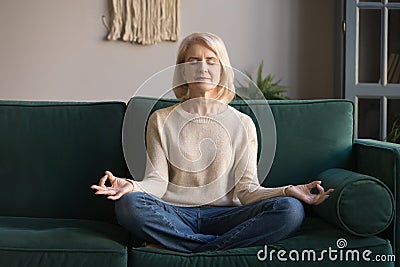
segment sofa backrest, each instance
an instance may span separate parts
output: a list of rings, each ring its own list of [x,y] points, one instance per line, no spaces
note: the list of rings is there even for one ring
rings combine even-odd
[[[112,203],[101,196],[95,196],[89,185],[97,182],[107,169],[113,171],[117,175],[125,175],[126,168],[121,145],[121,131],[126,104],[122,102],[92,103],[29,102],[25,101],[0,101],[0,182],[2,191],[0,195],[0,216],[20,216],[95,219],[114,222],[115,218]]]
[[[344,168],[353,169],[351,156],[353,140],[353,103],[346,100],[283,100],[265,101],[259,100],[245,101],[235,100],[229,104],[242,112],[251,116],[257,127],[259,147],[258,155],[259,160],[266,160],[260,156],[260,149],[271,142],[270,136],[262,135],[260,129],[260,125],[271,124],[275,122],[276,130],[276,149],[271,168],[262,185],[271,187],[289,184],[299,184],[313,181],[319,173],[330,168]],[[143,177],[145,164],[145,146],[144,142],[146,118],[155,110],[175,104],[179,101],[175,99],[159,99],[148,97],[133,97],[128,106],[126,120],[124,125],[135,124],[136,127],[128,126],[129,132],[125,132],[124,145],[136,148],[127,150],[133,153],[126,158],[128,166],[133,176],[139,180]],[[267,110],[266,105],[270,107],[274,121],[270,122],[268,114],[262,114]],[[264,162],[259,162],[259,168],[263,166]],[[260,118],[268,122],[259,122]]]
[[[275,186],[287,184],[297,184],[306,183],[316,179],[317,175],[323,171],[330,168],[340,168],[353,169],[354,161],[352,157],[352,147],[354,140],[353,102],[346,100],[292,100],[290,101],[270,101],[269,104],[275,119],[277,134],[277,147],[274,162],[266,180],[267,186]]]

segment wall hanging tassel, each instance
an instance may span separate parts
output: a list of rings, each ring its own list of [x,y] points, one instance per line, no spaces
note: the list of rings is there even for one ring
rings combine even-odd
[[[123,41],[128,41],[132,42],[134,37],[132,28],[133,24],[132,18],[133,14],[133,7],[132,0],[126,0],[125,6],[126,10],[125,27],[125,32],[123,36]]]
[[[108,40],[117,40],[121,39],[127,42],[132,42],[145,45],[155,44],[164,41],[177,41],[179,34],[179,0],[112,0],[112,24],[109,32],[107,36]]]
[[[112,24],[107,38],[110,40],[116,40],[120,38],[122,30],[123,20],[123,12],[124,8],[123,6],[124,0],[112,0]]]

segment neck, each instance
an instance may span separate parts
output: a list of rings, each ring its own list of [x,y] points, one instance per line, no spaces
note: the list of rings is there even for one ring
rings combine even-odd
[[[227,106],[226,104],[214,98],[198,97],[194,98],[190,98],[182,103],[182,108],[186,111],[190,113],[196,114],[204,116],[204,115],[208,115],[217,114],[222,112],[226,110]]]
[[[199,98],[216,99],[218,95],[218,90],[201,91],[199,90],[189,90],[189,99]]]

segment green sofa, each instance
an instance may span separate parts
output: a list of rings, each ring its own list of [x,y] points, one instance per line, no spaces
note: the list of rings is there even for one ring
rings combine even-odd
[[[133,97],[128,106],[123,102],[104,102],[82,103],[74,102],[0,101],[0,177],[1,181],[0,208],[0,266],[114,266],[300,266],[400,266],[393,259],[399,239],[399,218],[395,216],[400,186],[400,145],[372,140],[353,140],[353,104],[345,100],[290,100],[268,102],[275,120],[277,141],[276,152],[270,171],[262,185],[269,186],[305,183],[315,179],[321,179],[326,188],[336,189],[329,199],[320,206],[305,206],[307,216],[300,230],[292,236],[275,244],[216,252],[188,254],[137,246],[137,240],[116,223],[112,202],[94,194],[89,185],[97,182],[106,169],[118,176],[128,176],[131,168],[137,178],[144,172],[144,128],[148,114],[156,109],[175,104],[177,100],[145,97]],[[258,109],[265,109],[266,101],[233,101],[231,105],[255,118]],[[125,161],[124,150],[131,145],[139,147]],[[261,140],[260,123],[255,120],[261,144],[268,144],[268,140]],[[129,131],[123,131],[128,126]]]

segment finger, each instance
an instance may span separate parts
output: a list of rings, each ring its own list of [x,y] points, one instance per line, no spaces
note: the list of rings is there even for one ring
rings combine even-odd
[[[330,193],[331,193],[335,190],[334,189],[330,189],[320,194],[319,195],[319,196],[323,196],[328,195],[329,197]]]
[[[312,204],[314,205],[318,205],[325,201],[329,196],[330,195],[324,195],[320,197]]]
[[[308,184],[307,183],[307,188],[310,189],[314,188],[318,185],[321,184],[321,181],[314,181],[312,182]]]
[[[108,196],[114,195],[118,192],[117,191],[112,189],[109,189],[105,190],[99,190],[94,194],[99,195],[110,195]]]
[[[107,199],[113,200],[117,200],[121,198],[124,194],[120,192],[117,194],[112,196],[108,196]]]
[[[108,175],[107,174],[105,175],[100,179],[99,184],[100,187],[105,187],[105,184],[108,178]]]
[[[109,196],[108,199],[113,200],[117,200],[119,199],[124,195],[131,192],[130,186],[126,187],[124,187],[120,190],[113,196]]]
[[[106,171],[105,173],[108,177],[108,178],[112,184],[116,179],[118,177],[115,177],[110,171]]]
[[[335,190],[334,189],[330,189],[328,190],[322,194],[320,194],[318,195],[314,204],[314,205],[318,205],[320,204],[328,198],[329,198],[330,194],[331,193]]]
[[[330,189],[326,191],[326,195],[327,193],[328,195],[334,191],[334,189]]]
[[[106,188],[104,186],[102,187],[103,186],[93,185],[89,188],[96,190],[103,190]]]
[[[116,191],[111,187],[110,187],[102,186],[104,187],[96,185],[92,185],[91,188],[92,189],[99,191],[109,191],[111,190]]]
[[[318,186],[316,186],[319,192],[319,194],[324,194],[325,191],[323,187],[319,184],[316,185]]]

